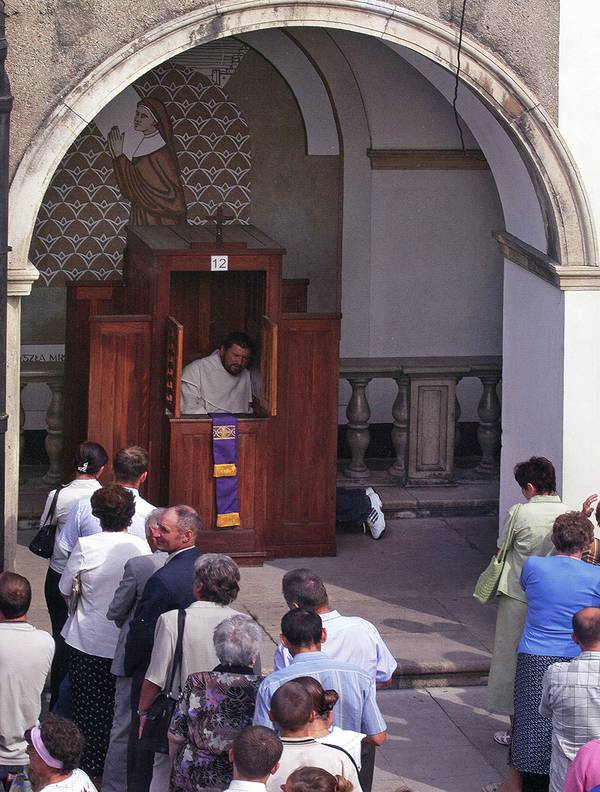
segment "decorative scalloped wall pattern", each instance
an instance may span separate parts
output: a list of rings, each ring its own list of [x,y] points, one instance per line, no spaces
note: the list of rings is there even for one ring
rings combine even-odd
[[[112,168],[112,161],[104,138],[92,121],[81,133],[66,154],[56,171],[44,198],[36,223],[30,254],[31,261],[39,270],[46,285],[56,285],[64,280],[91,279],[108,280],[120,277],[126,225],[129,217],[129,203],[122,199]],[[251,186],[251,141],[248,126],[238,107],[229,100],[225,92],[202,73],[182,65],[165,63],[147,73],[134,86],[141,96],[153,96],[163,101],[171,117],[190,224],[202,224],[222,203],[234,222],[250,222]]]

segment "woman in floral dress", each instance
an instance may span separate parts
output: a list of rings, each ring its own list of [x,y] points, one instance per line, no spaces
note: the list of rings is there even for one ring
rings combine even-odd
[[[170,792],[192,792],[226,790],[232,779],[232,767],[228,757],[228,752],[236,735],[252,723],[257,691],[262,678],[254,675],[253,668],[259,653],[261,629],[250,617],[239,615],[227,619],[217,626],[214,633],[215,650],[220,663],[214,670],[190,674],[172,719],[169,732],[170,751],[173,762]]]

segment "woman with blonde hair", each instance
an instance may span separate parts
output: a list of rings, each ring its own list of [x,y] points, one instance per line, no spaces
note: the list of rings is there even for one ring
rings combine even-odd
[[[334,775],[323,769],[317,767],[305,766],[296,770],[289,775],[285,783],[281,786],[282,792],[351,792],[354,788],[352,783],[345,778],[339,775]]]

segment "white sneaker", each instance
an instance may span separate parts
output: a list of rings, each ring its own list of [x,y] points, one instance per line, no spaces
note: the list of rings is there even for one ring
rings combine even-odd
[[[366,489],[365,493],[369,498],[372,507],[370,512],[366,519],[366,523],[374,539],[379,539],[386,528],[381,499],[371,486]]]

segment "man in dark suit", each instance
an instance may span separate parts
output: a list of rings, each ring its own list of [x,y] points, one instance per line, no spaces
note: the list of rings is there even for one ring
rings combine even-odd
[[[125,650],[124,665],[125,674],[132,677],[131,701],[132,715],[127,768],[129,792],[142,792],[148,789],[152,774],[153,752],[147,756],[137,755],[137,736],[139,721],[137,713],[141,686],[151,657],[156,623],[161,614],[174,609],[187,608],[194,600],[193,588],[194,564],[200,554],[195,545],[198,534],[202,528],[202,522],[196,511],[188,506],[179,505],[166,509],[157,525],[156,536],[156,548],[169,554],[163,567],[149,578],[130,624]]]

